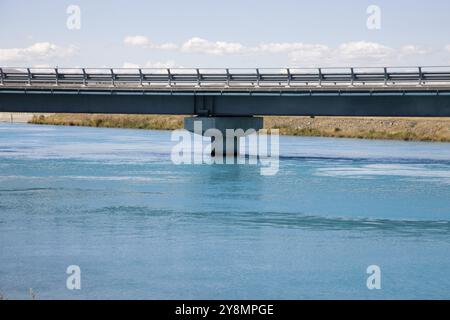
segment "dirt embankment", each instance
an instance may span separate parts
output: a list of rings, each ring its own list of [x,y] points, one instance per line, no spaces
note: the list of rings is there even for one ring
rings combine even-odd
[[[264,126],[268,129],[279,129],[281,135],[310,136],[339,137],[345,138],[378,139],[424,141],[433,141],[450,142],[450,118],[386,118],[364,117],[264,117]],[[183,128],[183,116],[151,115],[115,115],[93,114],[54,114],[37,116],[31,118],[30,123],[39,124],[104,127],[167,130]]]
[[[342,137],[348,138],[371,139],[408,140],[421,141],[441,141],[450,142],[450,118],[397,118],[353,117],[317,117],[313,118],[307,117],[270,117],[265,120],[265,126],[272,128],[279,128],[281,133],[288,135],[311,136]]]

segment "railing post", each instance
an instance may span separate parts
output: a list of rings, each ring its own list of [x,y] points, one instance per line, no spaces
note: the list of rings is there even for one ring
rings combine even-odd
[[[0,68],[0,84],[3,85],[4,83],[4,77],[3,70],[4,69]]]
[[[115,86],[115,75],[113,69],[110,69],[111,75],[111,85],[114,86]]]
[[[168,76],[168,86],[171,86],[172,84],[172,78],[170,68],[167,68]]]
[[[322,86],[322,69],[320,68],[318,69],[319,75],[319,86]]]
[[[196,69],[197,77],[197,86],[200,87],[201,83],[201,76],[198,68]]]
[[[57,87],[59,84],[59,77],[58,68],[53,69],[55,70],[55,81]]]
[[[82,68],[83,78],[83,86],[86,86],[87,84],[87,76],[86,72],[84,68]]]
[[[290,69],[288,68],[286,69],[287,73],[288,82],[287,80],[287,86],[290,87],[291,83],[291,76]]]
[[[354,82],[355,78],[354,68],[352,66],[351,71],[351,86],[354,86]]]
[[[229,87],[230,85],[230,73],[228,68],[226,69],[227,79],[226,86]]]
[[[384,69],[384,85],[387,86],[387,82],[389,77],[388,72],[386,66]]]
[[[258,68],[256,69],[257,77],[257,87],[261,86],[260,85],[260,73]]]
[[[139,69],[140,83],[141,88],[143,85],[143,74],[141,69]]]
[[[27,68],[28,78],[28,85],[31,85],[31,77],[32,77],[31,73],[30,68]]]
[[[423,76],[422,67],[418,67],[419,73],[419,85],[422,86]]]

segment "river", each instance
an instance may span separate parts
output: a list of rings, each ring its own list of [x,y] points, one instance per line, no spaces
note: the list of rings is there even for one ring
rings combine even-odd
[[[243,165],[173,165],[169,153],[176,142],[170,141],[170,132],[119,129],[43,126],[20,124],[0,124],[0,294],[11,299],[29,299],[28,289],[32,288],[38,299],[375,299],[450,299],[450,144],[296,137],[280,137],[280,171],[274,176],[261,176],[259,166]],[[66,269],[71,264],[81,268],[81,290],[68,290]],[[368,290],[366,268],[375,264],[381,269],[381,290]]]

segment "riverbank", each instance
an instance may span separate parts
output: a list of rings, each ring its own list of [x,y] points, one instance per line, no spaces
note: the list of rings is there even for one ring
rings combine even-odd
[[[335,137],[344,138],[371,139],[404,140],[409,141],[429,141],[450,142],[450,118],[397,118],[355,117],[275,117],[264,117],[264,128],[269,129],[279,129],[281,135]],[[103,127],[163,130],[171,130],[183,128],[183,116],[163,115],[116,115],[94,114],[54,114],[52,115],[39,115],[32,118],[29,123],[38,124]]]
[[[27,123],[31,121],[29,120],[32,120],[34,116],[45,115],[43,116],[51,115],[49,114],[37,114],[31,113],[11,112],[0,112],[0,122],[17,123]]]

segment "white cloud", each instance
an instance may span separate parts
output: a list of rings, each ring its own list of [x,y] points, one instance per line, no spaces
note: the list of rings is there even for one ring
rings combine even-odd
[[[294,42],[292,43],[262,43],[257,47],[251,50],[256,52],[263,53],[282,53],[303,52],[311,51],[314,52],[321,52],[329,50],[328,46],[317,44],[307,44]]]
[[[212,41],[196,37],[194,37],[183,43],[180,47],[181,51],[187,53],[198,53],[210,55],[234,55],[259,56],[278,54],[285,54],[290,65],[307,67],[316,66],[346,66],[350,65],[359,66],[371,66],[390,65],[406,63],[410,61],[414,62],[417,57],[426,55],[430,51],[419,46],[407,45],[397,49],[392,48],[379,43],[363,41],[359,41],[343,43],[333,48],[323,44],[312,44],[297,42],[269,43],[264,43],[254,46],[247,46],[243,44],[234,42]]]
[[[145,36],[140,35],[136,35],[134,36],[128,36],[124,38],[123,42],[127,45],[133,46],[137,46],[151,49],[170,50],[175,50],[179,47],[177,45],[173,43],[169,43],[157,44],[151,42],[150,39]]]
[[[378,43],[362,41],[357,42],[350,42],[341,44],[335,48],[331,48],[324,46],[318,46],[305,50],[295,50],[289,53],[289,60],[291,65],[300,66],[325,66],[323,67],[335,66],[339,67],[344,66],[366,67],[377,66],[408,65],[422,64],[424,58],[433,51],[420,46],[410,45],[406,45],[399,48],[392,48]]]
[[[351,42],[342,44],[338,47],[337,52],[340,56],[344,57],[350,60],[365,58],[366,59],[385,59],[394,54],[395,51],[391,48],[377,43],[361,41],[359,42]]]
[[[154,45],[151,47],[154,48],[164,50],[174,50],[178,49],[178,46],[176,44],[172,43],[162,43],[164,44]]]
[[[320,64],[324,63],[332,57],[332,49],[326,46],[322,45],[305,45],[301,47],[298,47],[290,52],[288,52],[288,57],[291,63],[291,64],[295,65],[312,66],[320,62]]]
[[[149,61],[145,63],[140,65],[138,64],[129,62],[125,62],[122,66],[124,68],[131,68],[135,69],[142,68],[175,68],[180,67],[172,60],[166,60],[168,61],[153,62]]]
[[[422,47],[421,46],[411,45],[406,45],[400,48],[400,53],[402,56],[417,55],[424,55],[429,54],[433,51],[431,49]]]
[[[28,47],[22,48],[14,48],[0,49],[0,62],[20,62],[39,61],[57,58],[63,58],[71,56],[76,52],[76,48],[73,46],[66,47],[62,47],[52,43],[48,42],[37,42]]]
[[[129,62],[124,62],[122,66],[122,68],[130,68],[137,69],[141,67],[137,64]]]
[[[450,52],[450,45],[447,45],[445,48],[446,51],[449,52]]]
[[[52,66],[48,64],[44,63],[45,64],[35,64],[32,66],[33,68],[48,69],[52,68]]]
[[[182,52],[195,53],[202,53],[215,55],[234,54],[242,53],[245,51],[245,47],[242,44],[238,43],[220,41],[212,42],[198,37],[194,37],[185,42],[181,47]]]
[[[235,55],[242,54],[251,56],[256,55],[286,54],[291,64],[304,66],[323,65],[330,65],[335,64],[339,65],[355,63],[360,64],[368,63],[370,65],[389,61],[396,56],[396,50],[378,43],[368,42],[363,41],[357,42],[351,42],[342,44],[336,48],[330,48],[329,46],[321,44],[311,44],[296,42],[272,43],[262,43],[256,46],[246,46],[240,43],[217,41],[213,42],[202,38],[195,37],[187,41],[181,45],[181,51],[188,53],[200,53],[214,55]],[[414,54],[413,49],[417,51],[417,47],[404,47],[404,54]]]
[[[434,52],[430,49],[415,45],[410,44],[397,48],[393,48],[376,42],[358,41],[342,43],[334,48],[323,44],[311,44],[299,42],[284,42],[278,43],[274,42],[262,43],[255,45],[246,45],[238,42],[212,41],[198,37],[194,37],[186,41],[178,46],[172,43],[160,44],[153,44],[146,36],[130,36],[125,38],[124,42],[129,45],[139,46],[154,49],[177,50],[183,53],[193,53],[217,56],[235,56],[239,55],[248,57],[254,57],[263,60],[263,56],[278,55],[285,55],[289,65],[306,67],[313,66],[374,66],[391,65],[422,64],[428,62],[428,56]],[[450,45],[445,48],[450,52]]]
[[[134,35],[136,36],[129,36],[125,37],[124,42],[125,44],[135,46],[147,46],[150,42],[150,41],[147,37],[139,35]]]
[[[299,51],[310,52],[319,52],[328,50],[327,46],[318,44],[290,43],[262,43],[256,46],[246,46],[240,43],[235,42],[215,41],[210,41],[202,38],[194,37],[185,42],[181,46],[181,51],[188,53],[199,53],[215,55],[231,55],[244,54],[248,55],[261,54],[269,54],[290,53]]]

